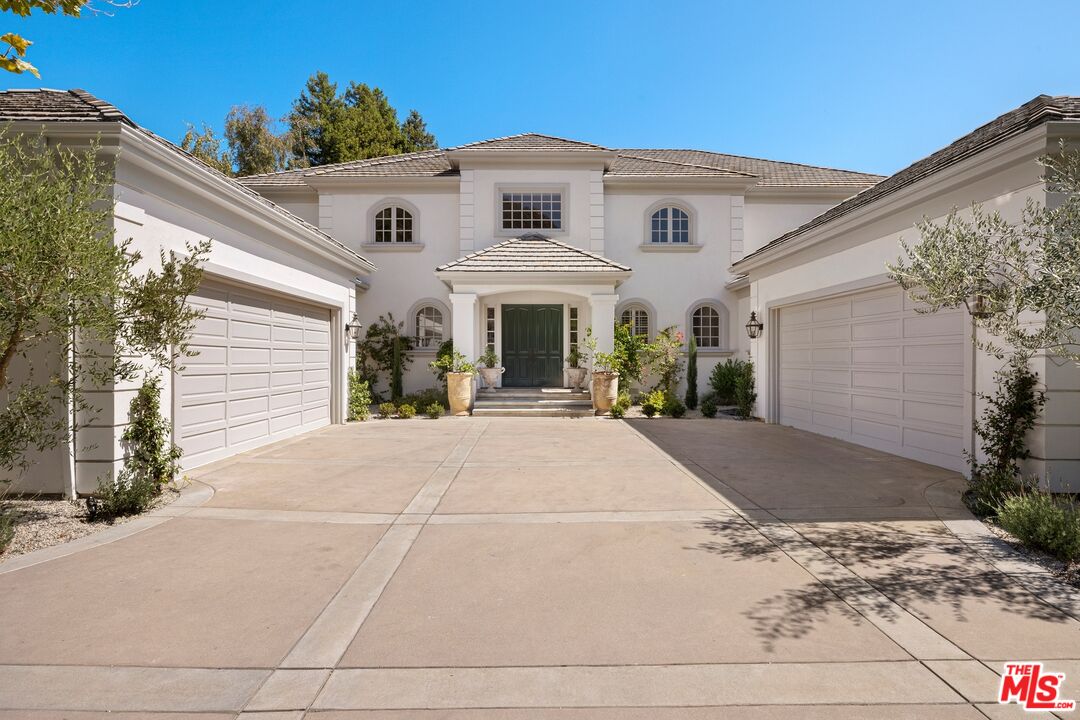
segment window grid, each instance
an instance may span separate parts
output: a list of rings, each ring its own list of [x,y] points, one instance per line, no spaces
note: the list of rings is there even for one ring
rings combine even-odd
[[[400,207],[392,206],[380,210],[375,217],[375,243],[390,243],[395,242],[404,243],[413,242],[413,219],[411,213]]]
[[[621,317],[621,324],[630,326],[632,334],[647,337],[649,336],[649,318],[647,310],[643,307],[639,305],[634,305],[623,310]]]
[[[578,346],[579,339],[578,308],[574,307],[569,307],[569,346],[571,351],[576,351]]]
[[[651,243],[662,243],[688,244],[690,240],[689,225],[689,215],[683,210],[674,206],[670,206],[659,209],[653,213],[651,220]]]
[[[710,306],[702,306],[695,310],[692,317],[692,331],[698,348],[720,348],[720,314],[716,309]]]
[[[494,352],[495,346],[495,307],[486,307],[486,348]]]
[[[424,306],[416,312],[416,340],[418,348],[436,348],[443,340],[443,314],[438,308],[431,306]]]
[[[551,229],[560,230],[562,226],[562,193],[503,192],[502,197],[502,228],[515,230],[520,229]]]

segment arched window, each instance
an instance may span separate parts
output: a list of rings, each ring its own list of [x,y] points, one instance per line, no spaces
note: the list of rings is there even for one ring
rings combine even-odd
[[[389,206],[376,213],[374,221],[374,242],[379,243],[413,243],[413,217],[409,211],[399,206]]]
[[[723,348],[726,330],[722,315],[715,306],[707,304],[698,307],[693,311],[691,321],[692,332],[698,348],[715,349]]]
[[[645,307],[639,304],[632,304],[623,309],[621,315],[620,324],[629,325],[631,330],[632,334],[649,337],[650,331],[649,313]]]
[[[673,205],[659,208],[652,213],[651,220],[651,242],[658,244],[668,243],[673,244],[690,244],[690,219],[688,213],[681,208]]]
[[[419,308],[415,313],[416,343],[418,348],[437,348],[444,340],[443,322],[443,312],[438,308],[431,305],[426,305]]]

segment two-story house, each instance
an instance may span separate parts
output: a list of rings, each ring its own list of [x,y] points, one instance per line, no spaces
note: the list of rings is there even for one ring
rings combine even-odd
[[[690,150],[621,149],[530,133],[442,149],[245,178],[241,181],[374,261],[380,268],[356,304],[361,321],[368,325],[387,313],[404,322],[417,343],[416,358],[406,380],[406,391],[434,385],[427,363],[447,337],[471,360],[489,346],[503,359],[503,386],[563,386],[566,353],[592,328],[601,349],[611,346],[614,323],[624,321],[648,336],[672,324],[695,336],[701,358],[699,379],[703,385],[715,360],[749,349],[738,301],[727,285],[729,264],[881,179],[869,174]]]

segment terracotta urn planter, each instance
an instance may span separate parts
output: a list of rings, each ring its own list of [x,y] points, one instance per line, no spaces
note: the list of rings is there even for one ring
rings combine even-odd
[[[479,371],[484,384],[485,388],[491,389],[495,388],[499,376],[505,372],[505,368],[501,367],[487,368],[489,367],[481,367]]]
[[[570,389],[579,389],[583,384],[586,372],[586,368],[574,367],[567,368],[567,378]]]
[[[450,414],[456,416],[466,416],[470,414],[472,402],[472,373],[461,373],[447,372],[448,397],[450,406]]]
[[[594,411],[598,415],[608,413],[617,400],[618,392],[618,373],[611,371],[592,371],[592,399]]]

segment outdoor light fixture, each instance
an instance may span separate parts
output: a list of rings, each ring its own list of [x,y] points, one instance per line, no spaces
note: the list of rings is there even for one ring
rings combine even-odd
[[[362,326],[356,313],[353,313],[351,321],[345,324],[345,330],[347,339],[354,342],[360,340]]]
[[[979,319],[984,319],[990,317],[992,313],[988,299],[986,295],[977,291],[972,293],[966,298],[965,303],[972,317]]]
[[[763,323],[757,319],[756,312],[752,310],[749,321],[745,325],[749,338],[754,339],[760,337],[763,327]]]

